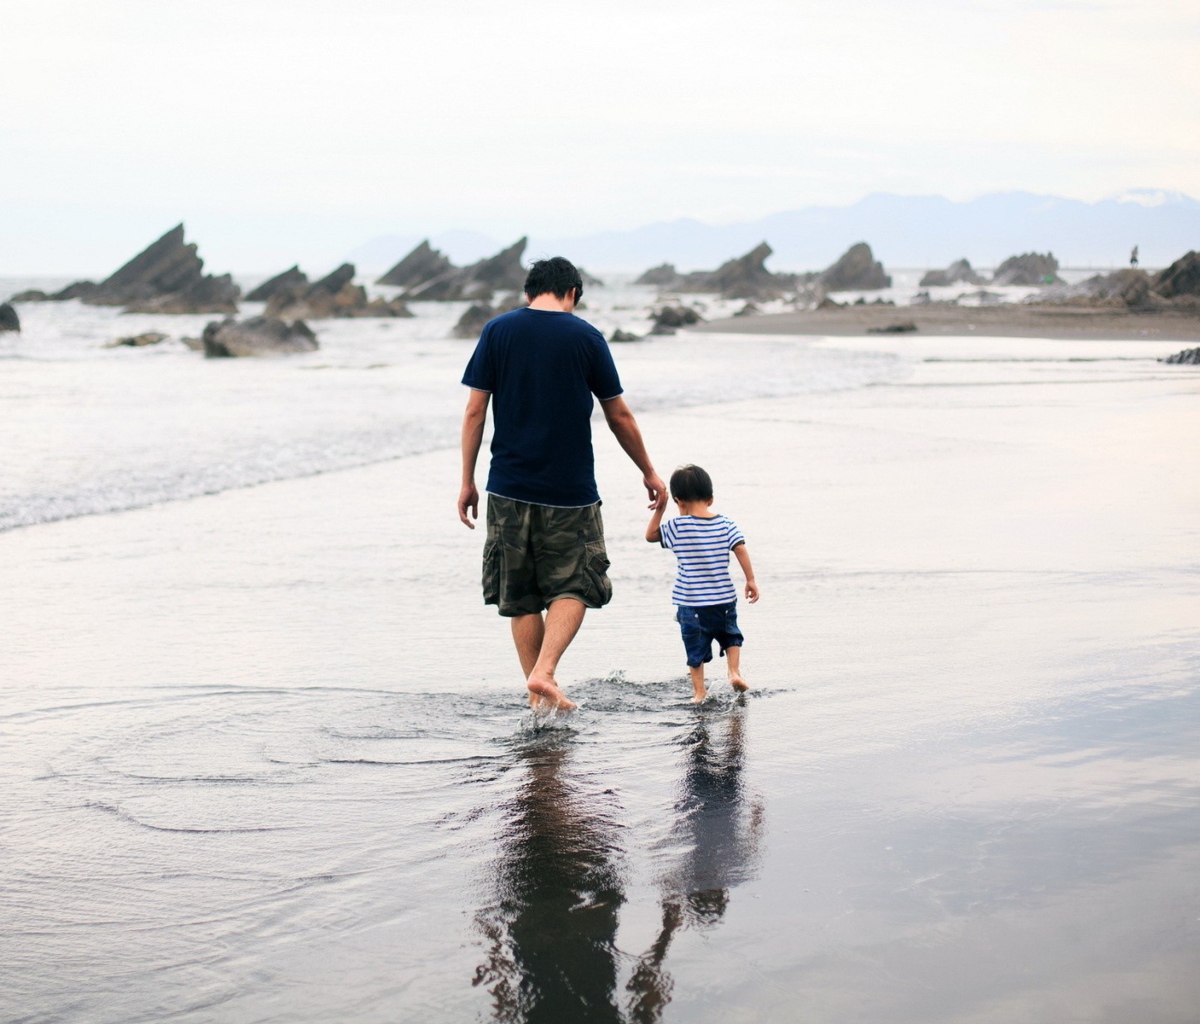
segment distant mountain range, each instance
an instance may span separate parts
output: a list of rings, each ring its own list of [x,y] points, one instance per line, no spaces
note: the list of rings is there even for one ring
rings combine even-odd
[[[992,267],[1011,255],[1030,251],[1053,252],[1064,267],[1126,265],[1133,245],[1139,246],[1143,266],[1165,266],[1190,249],[1200,249],[1200,201],[1179,193],[1139,190],[1095,203],[1022,192],[991,194],[961,203],[934,196],[871,195],[848,207],[816,206],[774,214],[749,222],[714,225],[686,218],[633,229],[554,239],[532,237],[525,258],[562,253],[591,271],[637,271],[668,261],[682,271],[714,267],[766,240],[775,251],[768,264],[774,269],[799,271],[826,267],[856,241],[870,242],[876,257],[891,267],[940,267],[965,256],[977,267]],[[347,256],[367,270],[389,267],[421,240],[417,237],[389,236],[373,240]],[[450,232],[432,239],[460,264],[494,252],[513,240],[496,240],[471,232]]]

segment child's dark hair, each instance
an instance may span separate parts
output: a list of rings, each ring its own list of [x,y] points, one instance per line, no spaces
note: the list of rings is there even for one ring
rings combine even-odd
[[[570,261],[563,257],[557,256],[552,258],[535,261],[531,266],[524,285],[524,291],[531,300],[542,294],[551,293],[563,300],[573,288],[576,292],[575,299],[577,304],[583,293],[583,284],[580,272]]]
[[[689,463],[676,469],[670,479],[669,487],[673,499],[681,502],[710,501],[713,497],[713,487],[711,477],[703,468]]]

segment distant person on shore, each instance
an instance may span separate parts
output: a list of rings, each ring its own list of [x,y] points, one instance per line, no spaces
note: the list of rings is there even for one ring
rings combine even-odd
[[[696,704],[707,697],[704,665],[712,660],[712,645],[715,639],[727,661],[730,683],[736,691],[743,692],[750,688],[740,673],[740,651],[744,638],[738,626],[736,610],[737,593],[729,571],[729,555],[732,550],[745,576],[744,594],[751,604],[758,600],[759,592],[743,535],[732,519],[712,511],[713,487],[709,473],[696,465],[686,465],[673,472],[669,490],[680,514],[664,523],[662,506],[655,509],[646,531],[646,540],[674,551],[679,565],[672,593],[686,654]]]
[[[1130,266],[1135,269],[1138,267],[1139,261],[1139,247],[1135,245],[1131,253],[1130,260]]]
[[[564,257],[535,261],[524,284],[530,304],[487,322],[461,381],[470,389],[462,427],[462,483],[458,501],[459,519],[473,530],[480,497],[474,478],[489,402],[493,404],[494,429],[487,489],[487,535],[483,555],[484,603],[498,605],[499,615],[510,618],[513,639],[533,705],[548,704],[559,709],[573,708],[555,679],[558,662],[580,628],[586,609],[607,605],[612,594],[594,466],[590,419],[594,397],[599,400],[609,428],[640,471],[653,509],[664,508],[667,489],[651,463],[635,418],[624,400],[617,371],[603,334],[572,313],[584,292],[580,271]]]

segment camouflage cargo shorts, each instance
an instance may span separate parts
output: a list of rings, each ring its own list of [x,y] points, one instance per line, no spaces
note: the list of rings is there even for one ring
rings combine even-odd
[[[489,494],[487,500],[487,535],[483,556],[483,588],[485,604],[497,604],[500,615],[511,617],[539,613],[556,599],[568,597],[581,601],[587,608],[600,608],[610,601],[613,591],[606,572],[609,564],[604,542],[600,503],[578,508],[561,508],[538,505]]]

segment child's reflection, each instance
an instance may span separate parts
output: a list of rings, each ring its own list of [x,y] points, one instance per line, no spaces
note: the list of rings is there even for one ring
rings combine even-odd
[[[627,986],[630,993],[629,1018],[639,1024],[657,1022],[670,999],[673,982],[663,966],[673,936],[680,927],[710,928],[720,921],[729,903],[729,888],[749,878],[756,866],[759,843],[764,829],[764,812],[760,801],[747,798],[742,778],[744,762],[744,709],[739,706],[725,720],[702,719],[685,741],[684,780],[674,830],[679,841],[688,851],[664,881],[661,896],[662,923],[658,937],[640,960]]]
[[[621,852],[616,840],[618,828],[597,803],[597,793],[581,793],[569,775],[569,748],[552,743],[532,746],[519,753],[528,775],[513,804],[497,864],[497,903],[481,912],[478,921],[490,945],[485,961],[477,970],[474,984],[485,986],[492,996],[494,1020],[521,1024],[620,1021],[615,999],[617,967],[614,945],[620,907],[624,900],[621,878],[614,862]]]

